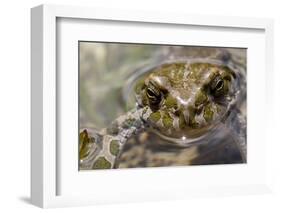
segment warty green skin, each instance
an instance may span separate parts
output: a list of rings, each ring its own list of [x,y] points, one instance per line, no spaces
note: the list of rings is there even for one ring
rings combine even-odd
[[[233,104],[236,95],[235,80],[236,75],[231,69],[226,66],[221,66],[208,63],[173,63],[171,64],[165,64],[157,68],[137,84],[136,89],[136,93],[137,101],[140,107],[148,106],[153,111],[148,120],[148,124],[159,130],[162,134],[176,138],[184,137],[189,138],[197,137],[207,131],[219,122],[223,120]],[[218,91],[214,88],[219,80],[221,85]],[[159,96],[155,102],[153,95],[153,91]]]
[[[80,160],[80,169],[106,169],[118,167],[118,159],[125,143],[131,136],[146,128],[151,128],[155,129],[165,136],[174,138],[193,139],[200,138],[219,125],[226,123],[230,114],[232,114],[231,118],[234,125],[225,125],[236,133],[237,143],[245,163],[246,161],[246,133],[245,120],[237,118],[242,116],[236,106],[240,92],[239,84],[241,79],[234,71],[227,66],[205,62],[174,62],[160,65],[156,67],[138,81],[135,87],[135,92],[137,104],[137,108],[121,116],[114,121],[111,126],[96,133],[92,133],[92,143],[87,154],[80,149],[80,157],[83,153],[83,157]],[[84,144],[80,136],[80,144]]]
[[[98,132],[84,129],[80,130],[79,152],[80,164],[79,168],[82,170],[101,169],[110,169],[118,167],[118,160],[124,146],[128,139],[133,135],[146,128],[146,123],[145,121],[151,113],[150,109],[147,107],[141,107],[143,108],[134,109],[119,117],[114,120],[109,127],[105,128]]]

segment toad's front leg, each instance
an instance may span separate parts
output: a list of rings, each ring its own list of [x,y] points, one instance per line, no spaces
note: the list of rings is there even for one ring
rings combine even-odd
[[[93,131],[89,134],[87,130],[83,130],[80,134],[80,144],[79,148],[80,160],[80,169],[86,170],[93,169],[110,169],[118,167],[118,160],[122,152],[124,146],[128,140],[132,135],[137,133],[142,130],[146,127],[146,121],[148,117],[149,109],[145,108],[141,108],[139,109],[134,109],[121,116],[114,120],[108,128],[103,129],[99,132],[95,132]]]

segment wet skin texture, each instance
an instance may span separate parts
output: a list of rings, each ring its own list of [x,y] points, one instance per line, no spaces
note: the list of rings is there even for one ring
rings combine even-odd
[[[220,122],[225,118],[234,99],[235,93],[235,74],[231,69],[226,66],[217,65],[209,63],[172,63],[170,64],[165,64],[153,70],[148,75],[143,77],[137,84],[135,88],[137,102],[140,107],[149,107],[152,111],[148,119],[148,123],[153,127],[157,129],[164,135],[178,138],[183,137],[193,138],[201,135]]]
[[[125,143],[131,136],[148,127],[158,130],[162,135],[173,138],[183,139],[183,138],[196,140],[202,136],[207,136],[211,129],[220,130],[220,124],[226,125],[233,134],[242,156],[244,162],[246,162],[246,123],[236,106],[239,102],[239,97],[243,97],[240,92],[241,88],[241,77],[227,66],[205,62],[178,62],[159,65],[140,78],[135,87],[135,92],[137,103],[137,107],[115,119],[109,127],[97,132],[93,132],[90,137],[86,130],[80,133],[80,165],[82,169],[103,169],[118,168],[118,160]],[[227,125],[226,119],[228,119],[230,125]]]

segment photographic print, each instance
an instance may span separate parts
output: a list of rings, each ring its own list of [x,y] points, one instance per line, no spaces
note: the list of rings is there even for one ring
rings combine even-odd
[[[80,170],[136,168],[180,166],[224,164],[247,163],[246,113],[246,90],[247,48],[210,47],[173,45],[118,43],[83,41],[78,41],[79,59],[79,152],[78,157]]]

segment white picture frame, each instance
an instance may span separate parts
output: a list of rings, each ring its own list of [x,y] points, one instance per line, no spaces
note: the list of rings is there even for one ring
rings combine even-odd
[[[266,126],[266,131],[260,131],[261,126],[255,125],[254,113],[262,113],[267,105],[273,102],[269,92],[273,86],[270,82],[273,70],[273,21],[269,19],[206,16],[200,15],[154,13],[145,11],[126,11],[95,8],[90,8],[67,6],[42,5],[31,9],[31,31],[32,81],[31,126],[31,200],[33,204],[44,208],[49,207],[87,205],[102,203],[127,202],[134,202],[146,200],[158,200],[173,199],[203,196],[262,193],[270,191],[270,185],[271,175],[266,147],[270,146],[270,128]],[[58,34],[61,29],[58,23],[62,19],[71,21],[76,20],[99,21],[100,25],[108,21],[117,22],[121,27],[123,23],[134,23],[133,25],[144,24],[152,24],[156,26],[164,26],[167,32],[177,26],[183,27],[192,26],[203,28],[225,30],[229,32],[242,30],[258,32],[257,41],[260,45],[262,52],[250,51],[249,58],[259,57],[260,69],[260,75],[254,76],[249,74],[248,79],[256,78],[248,88],[249,105],[247,110],[253,112],[248,125],[252,125],[251,133],[256,132],[260,142],[257,146],[249,145],[249,149],[255,150],[249,152],[250,162],[245,166],[230,167],[226,169],[221,167],[207,167],[188,170],[184,168],[173,168],[141,170],[128,170],[113,173],[83,174],[82,182],[88,181],[88,189],[81,185],[77,187],[78,179],[73,173],[78,173],[78,170],[69,169],[70,173],[64,169],[66,165],[58,161],[65,161],[61,156],[61,150],[57,143],[58,137],[57,127],[58,115],[58,92],[62,79],[57,77],[58,63]],[[114,189],[115,185],[107,185],[103,194],[95,183],[95,177],[99,182],[113,176],[118,179],[120,175],[127,181],[128,185]],[[174,173],[184,178],[198,171],[198,181],[191,184],[182,185],[184,180],[178,180],[181,185],[173,184],[174,175],[168,177],[172,179],[168,184],[159,177]],[[253,90],[256,86],[254,82],[262,84],[260,91],[264,100],[260,107],[253,108],[256,99]],[[216,177],[227,171],[231,174],[246,174],[243,178],[238,176],[226,181],[217,181]],[[204,185],[199,177],[209,175],[210,179]],[[145,184],[148,176],[155,184],[147,188]],[[127,37],[122,37],[122,31],[116,41],[128,41]],[[60,193],[61,183],[66,188],[65,193]],[[218,44],[223,39],[218,37],[212,45]],[[98,193],[88,194],[87,191],[91,191],[96,188]],[[70,79],[75,80],[74,72],[70,72]],[[264,113],[263,119],[268,120],[272,119]],[[70,161],[79,160],[72,155]],[[231,44],[235,44],[235,32]],[[254,136],[249,138],[250,142],[256,139]],[[133,178],[138,184],[130,182]],[[246,39],[254,40],[254,36]],[[252,43],[253,51],[256,44]],[[68,181],[64,178],[67,174]],[[145,41],[149,41],[149,35]],[[254,69],[254,65],[248,68]],[[70,35],[74,39],[78,39]],[[147,191],[150,187],[151,191]]]

